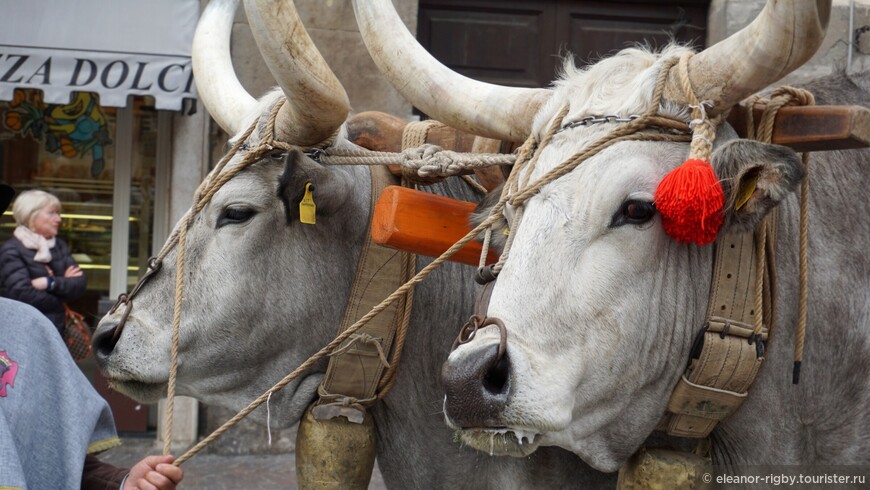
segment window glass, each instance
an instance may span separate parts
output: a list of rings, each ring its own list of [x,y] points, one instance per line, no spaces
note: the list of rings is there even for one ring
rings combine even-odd
[[[133,138],[130,219],[128,283],[128,292],[134,286],[147,267],[147,259],[154,254],[152,250],[152,226],[154,213],[157,140],[158,113],[154,107],[154,99],[150,97],[137,97],[134,104]]]
[[[72,303],[71,307],[88,315],[89,323],[95,324],[98,298],[108,295],[115,152],[115,109],[101,108],[95,95],[88,93],[74,93],[69,104],[47,104],[42,101],[42,92],[35,90],[16,90],[12,102],[0,102],[0,177],[20,192],[32,189],[46,190],[61,200],[63,221],[58,236],[66,241],[88,279],[88,291],[83,297]],[[14,226],[10,208],[0,219],[0,240],[4,241],[11,237]]]

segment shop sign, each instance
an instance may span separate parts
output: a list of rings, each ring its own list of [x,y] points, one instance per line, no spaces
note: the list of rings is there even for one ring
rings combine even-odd
[[[52,51],[32,48],[25,50],[6,47],[0,54],[0,83],[5,91],[16,88],[36,88],[46,92],[46,100],[68,99],[71,91],[95,92],[101,95],[100,101],[103,106],[120,107],[126,105],[126,95],[153,95],[166,104],[167,99],[180,103],[182,98],[194,97],[191,63],[189,59],[169,59],[162,57],[133,56],[116,53],[77,52],[55,55]]]
[[[29,0],[25,2],[0,1],[0,100],[12,100],[15,89],[29,88],[43,90],[45,103],[70,104],[75,92],[98,93],[100,105],[107,107],[124,107],[129,95],[153,95],[157,109],[181,110],[183,99],[195,97],[190,56],[192,38],[199,12],[199,0],[150,0],[146,2],[123,0]]]

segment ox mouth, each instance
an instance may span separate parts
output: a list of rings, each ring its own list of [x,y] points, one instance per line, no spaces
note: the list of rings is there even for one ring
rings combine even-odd
[[[477,450],[495,456],[527,457],[538,448],[540,441],[539,433],[527,430],[503,428],[469,428],[457,430],[456,435],[460,442]]]
[[[166,387],[166,383],[153,383],[131,380],[126,380],[114,378],[108,378],[107,382],[110,388],[135,400],[140,403],[155,403],[165,395]]]

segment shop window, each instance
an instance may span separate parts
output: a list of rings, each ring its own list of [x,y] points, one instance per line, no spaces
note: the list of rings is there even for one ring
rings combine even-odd
[[[44,104],[40,90],[16,90],[12,102],[0,102],[0,176],[19,192],[38,188],[51,193],[61,199],[63,220],[59,234],[67,243],[88,279],[88,293],[71,306],[88,314],[92,323],[97,312],[96,306],[100,297],[108,294],[112,213],[116,109],[99,107],[96,96],[88,93],[76,93],[68,105]],[[4,241],[12,236],[14,225],[10,208],[0,220],[0,240]]]
[[[151,97],[130,97],[128,107],[120,109],[101,107],[97,96],[89,93],[74,93],[69,104],[48,104],[43,102],[41,92],[36,90],[16,90],[12,101],[0,103],[0,178],[20,192],[32,189],[44,190],[58,196],[62,205],[62,223],[58,236],[65,240],[88,280],[87,294],[69,305],[84,314],[93,329],[119,291],[128,291],[145,271],[147,260],[152,254],[155,209],[158,199],[168,200],[168,183],[161,189],[155,189],[158,148],[158,112]],[[118,394],[110,392],[91,361],[80,366],[112,405],[118,429],[125,432],[143,432],[148,430],[148,410]],[[10,238],[15,227],[10,208],[0,218],[0,243]],[[117,250],[127,256],[113,259],[112,250]],[[113,267],[126,269],[124,274],[113,274]]]

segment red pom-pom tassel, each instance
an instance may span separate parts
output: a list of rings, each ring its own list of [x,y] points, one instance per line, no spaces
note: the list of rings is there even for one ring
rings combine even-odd
[[[697,159],[688,159],[680,166],[669,172],[659,184],[655,193],[655,204],[662,217],[663,228],[670,237],[680,242],[704,245],[715,240],[723,220],[724,193],[712,167],[708,161]]]

